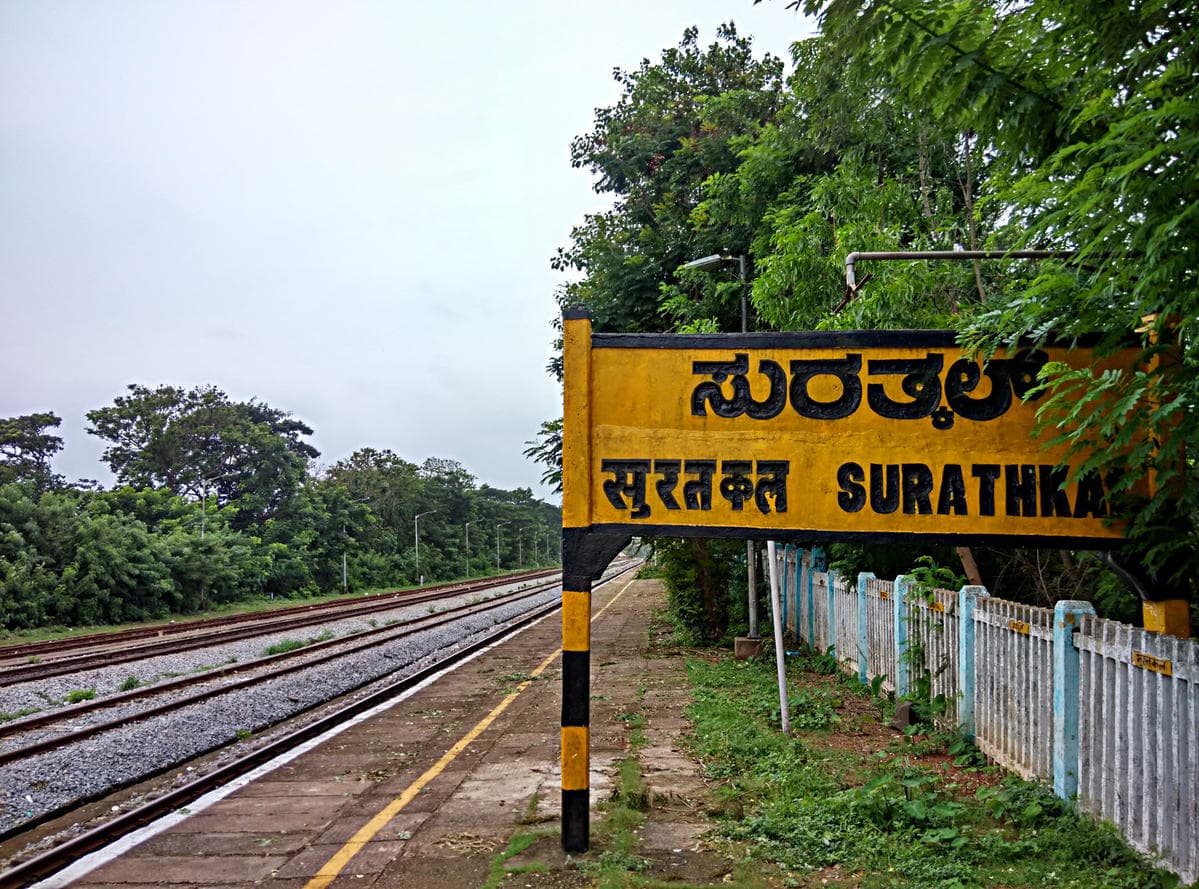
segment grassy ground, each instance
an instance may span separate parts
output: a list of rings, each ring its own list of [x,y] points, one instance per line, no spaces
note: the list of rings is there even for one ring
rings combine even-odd
[[[835,671],[828,657],[789,658],[792,738],[781,735],[774,658],[737,662],[728,657],[691,657],[687,669],[695,694],[693,750],[717,784],[720,835],[743,846],[745,857],[775,871],[783,886],[940,887],[1077,887],[1081,889],[1164,889],[1178,885],[1175,878],[1146,864],[1111,827],[1078,815],[1042,787],[1012,778],[985,764],[975,749],[951,735],[896,731],[888,727],[891,705]]]

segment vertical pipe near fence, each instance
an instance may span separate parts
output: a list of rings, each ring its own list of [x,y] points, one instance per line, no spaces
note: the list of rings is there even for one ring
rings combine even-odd
[[[975,739],[975,696],[976,664],[975,627],[974,614],[978,598],[989,596],[984,586],[968,585],[962,587],[959,593],[959,606],[958,610],[959,626],[959,641],[958,662],[960,699],[958,709],[958,719],[963,735],[971,741]]]
[[[860,572],[858,576],[857,594],[858,610],[857,631],[858,653],[859,679],[864,685],[869,683],[869,622],[867,592],[868,582],[877,579],[872,572]]]
[[[784,735],[790,735],[789,705],[786,682],[785,656],[781,615],[779,572],[779,562],[777,557],[775,540],[767,540],[768,560],[771,567],[769,579],[778,686],[781,722],[781,729]]]
[[[794,632],[797,643],[802,640],[801,619],[802,610],[801,601],[802,595],[801,591],[804,575],[803,563],[805,558],[805,550],[797,547],[794,551],[793,563],[792,567],[793,573],[791,589],[793,600],[792,608],[794,624]]]
[[[828,645],[828,652],[836,658],[837,654],[837,632],[835,598],[838,573],[830,569],[827,573],[827,609],[828,631],[827,637]]]
[[[908,578],[904,575],[899,575],[894,582],[893,595],[895,647],[895,696],[900,699],[908,694],[910,681],[910,665],[908,655],[908,631],[907,606]]]
[[[815,621],[815,601],[814,574],[826,570],[823,551],[819,547],[812,549],[810,568],[808,574],[808,612],[809,644],[814,650],[816,646]]]
[[[1096,614],[1092,605],[1086,601],[1065,600],[1056,603],[1054,611],[1053,650],[1053,705],[1054,715],[1053,780],[1054,794],[1063,799],[1071,799],[1077,791],[1078,771],[1079,674],[1079,655],[1073,641],[1074,632],[1078,629],[1082,615]]]
[[[788,563],[788,554],[792,547],[788,544],[784,544],[781,549],[780,564],[780,583],[781,589],[780,593],[781,605],[781,623],[785,631],[788,626],[788,573],[787,569]]]

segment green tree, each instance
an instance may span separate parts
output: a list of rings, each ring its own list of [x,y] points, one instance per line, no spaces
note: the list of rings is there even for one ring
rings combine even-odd
[[[986,351],[1026,336],[1041,340],[1099,333],[1111,348],[1143,330],[1146,364],[1140,369],[1112,374],[1050,366],[1046,380],[1052,392],[1041,411],[1047,421],[1061,425],[1064,440],[1093,455],[1081,469],[1117,473],[1119,494],[1129,495],[1151,474],[1157,485],[1131,512],[1133,542],[1148,568],[1184,584],[1198,562],[1195,522],[1199,504],[1194,462],[1185,456],[1199,443],[1199,422],[1191,408],[1199,396],[1199,364],[1193,326],[1199,314],[1199,138],[1199,18],[1193,3],[1158,0],[1120,5],[1051,0],[1013,4],[992,0],[895,0],[808,2],[803,7],[821,15],[822,32],[854,66],[889,84],[914,112],[976,134],[991,167],[992,192],[984,199],[1002,208],[1005,221],[992,240],[1001,249],[1032,247],[1077,251],[1072,263],[1044,263],[1030,282],[1001,290],[961,324],[965,342]]]
[[[154,389],[131,384],[128,395],[118,397],[112,406],[89,411],[89,431],[110,443],[102,455],[120,483],[140,488],[159,488],[201,501],[203,523],[210,500],[216,506],[236,505],[238,513],[234,523],[240,528],[261,524],[292,496],[305,476],[307,462],[320,454],[302,438],[313,430],[286,413],[259,402],[235,403],[213,386],[184,390],[164,385]]]
[[[48,431],[61,425],[61,418],[51,412],[46,412],[0,419],[0,484],[15,481],[29,481],[39,491],[62,486],[63,478],[52,471],[50,461],[63,447],[62,438]]]
[[[575,139],[571,149],[572,165],[589,169],[596,175],[596,192],[614,196],[612,210],[587,216],[572,232],[570,245],[560,250],[552,263],[557,270],[582,272],[581,278],[564,286],[557,296],[562,306],[587,305],[597,329],[623,332],[673,329],[678,315],[692,327],[738,328],[739,300],[730,298],[705,304],[704,313],[662,310],[661,285],[673,282],[678,268],[690,259],[722,251],[745,252],[750,232],[733,226],[717,232],[697,232],[691,221],[703,182],[713,175],[737,168],[737,138],[761,128],[777,114],[781,95],[783,63],[775,57],[755,58],[750,40],[739,36],[732,22],[718,28],[717,40],[704,49],[699,46],[697,28],[687,28],[678,47],[664,50],[658,63],[645,60],[637,70],[614,72],[624,92],[614,107],[597,109],[593,131]]]
[[[706,182],[737,170],[739,151],[776,118],[783,100],[783,62],[774,57],[755,58],[750,40],[739,36],[731,23],[719,27],[716,41],[701,49],[696,28],[687,28],[678,47],[664,50],[658,62],[644,61],[636,71],[615,71],[624,93],[614,106],[596,110],[594,130],[573,141],[572,163],[595,173],[597,192],[614,196],[612,210],[589,216],[572,231],[571,244],[557,253],[553,267],[583,275],[559,290],[561,306],[586,305],[598,330],[628,332],[671,330],[693,332],[741,329],[741,285],[679,272],[690,259],[717,253],[747,253],[753,236],[752,222],[733,215],[719,225],[705,225],[699,212]],[[687,541],[661,550],[658,558],[677,561],[677,575],[689,579],[678,587],[677,596],[699,599],[692,610],[708,622],[701,638],[721,637],[727,627],[729,602],[726,570],[691,570],[695,564],[709,565],[711,545],[705,541]],[[554,420],[544,424],[525,454],[545,465],[547,479],[560,479],[561,424]]]

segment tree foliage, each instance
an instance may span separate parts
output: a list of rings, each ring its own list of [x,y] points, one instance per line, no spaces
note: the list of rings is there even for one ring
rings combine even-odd
[[[46,412],[0,419],[0,483],[19,481],[32,483],[38,490],[61,486],[63,478],[52,471],[50,461],[63,447],[62,438],[48,431],[61,425],[61,418],[50,412]]]
[[[259,402],[233,403],[222,391],[210,386],[184,390],[166,385],[153,389],[131,384],[127,395],[118,397],[111,406],[90,411],[88,431],[110,443],[103,456],[119,482],[136,487],[160,487],[178,495],[222,506],[235,505],[238,513],[234,521],[240,527],[262,524],[292,495],[304,477],[307,462],[320,454],[302,438],[313,433],[311,428],[282,411]]]
[[[896,100],[929,118],[975,134],[990,165],[987,203],[1002,210],[1002,222],[991,239],[1001,249],[1032,247],[1075,251],[1072,263],[1046,263],[1023,285],[1004,288],[959,323],[966,344],[988,351],[1026,337],[1041,340],[1100,333],[1107,349],[1141,336],[1146,358],[1143,369],[1116,373],[1051,366],[1044,377],[1052,393],[1041,410],[1044,419],[1062,429],[1065,443],[1094,455],[1084,466],[1120,477],[1119,494],[1135,496],[1131,532],[1140,560],[1175,584],[1194,574],[1199,493],[1192,454],[1199,437],[1193,410],[1199,391],[1195,320],[1199,315],[1199,30],[1199,16],[1193,4],[1158,0],[1120,5],[1051,0],[1012,4],[995,0],[807,2],[804,8],[821,16],[823,37],[877,82],[887,82]]]
[[[615,197],[610,211],[586,217],[553,264],[581,276],[559,290],[561,305],[586,305],[598,330],[702,332],[738,329],[736,266],[716,271],[681,270],[685,261],[714,253],[749,256],[754,329],[949,327],[958,330],[964,347],[986,354],[1022,339],[1071,341],[1099,333],[1101,353],[1132,341],[1144,347],[1144,365],[1123,374],[1047,367],[1041,417],[1086,464],[1114,479],[1132,524],[1129,557],[1177,588],[1199,563],[1195,528],[1199,507],[1193,454],[1199,439],[1195,319],[1199,317],[1199,102],[1199,17],[1192,4],[1154,0],[1119,6],[1068,0],[801,0],[788,5],[820,16],[821,32],[792,46],[794,69],[784,80],[773,59],[757,60],[730,24],[705,51],[693,29],[656,61],[617,75],[625,93],[616,105],[596,112],[594,129],[573,142],[572,162],[595,173],[597,191]],[[877,263],[861,268],[855,290],[845,285],[843,258],[852,251],[958,249],[1071,251],[1074,257],[1042,262]],[[1097,564],[1051,554],[1044,559],[987,555],[990,576],[1009,582],[1029,565],[1063,565],[1061,580],[1101,573]],[[548,422],[526,452],[553,473],[560,465],[560,428]]]
[[[363,448],[318,476],[307,470],[316,452],[303,438],[313,432],[305,423],[261,402],[233,403],[214,386],[185,390],[134,386],[111,406],[90,412],[88,420],[109,445],[104,455],[119,479],[112,491],[45,483],[55,477],[48,462],[62,441],[45,431],[59,420],[49,413],[4,421],[6,483],[0,481],[0,629],[123,622],[189,613],[262,596],[301,597],[321,592],[427,582],[556,563],[559,509],[535,499],[528,489],[506,491],[480,485],[458,461],[431,457],[418,466],[391,452]],[[420,522],[420,560],[415,555],[414,517],[427,512]],[[466,545],[466,522],[472,523],[469,550]]]

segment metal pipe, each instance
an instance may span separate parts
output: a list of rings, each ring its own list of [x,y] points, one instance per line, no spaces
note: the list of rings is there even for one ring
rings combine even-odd
[[[767,556],[771,595],[771,602],[774,634],[782,732],[786,735],[790,733],[788,693],[786,683],[785,656],[781,615],[781,606],[775,541],[767,540]]]
[[[743,253],[739,257],[739,271],[741,286],[742,333],[746,333],[748,329],[748,319],[747,282],[747,255]]]
[[[419,519],[427,515],[433,514],[437,510],[432,510],[417,514],[414,518],[414,548],[415,552],[414,559],[418,581],[418,585],[423,586],[423,577],[420,573],[419,560]]]
[[[504,525],[511,523],[512,520],[506,520],[496,523],[496,560],[497,574],[501,569],[500,546],[500,528]]]
[[[940,251],[857,251],[849,253],[845,258],[846,274],[846,284],[852,291],[857,289],[855,266],[858,261],[871,260],[974,260],[1071,258],[1076,255],[1076,251],[1029,250],[1006,251],[984,250],[944,250]]]

